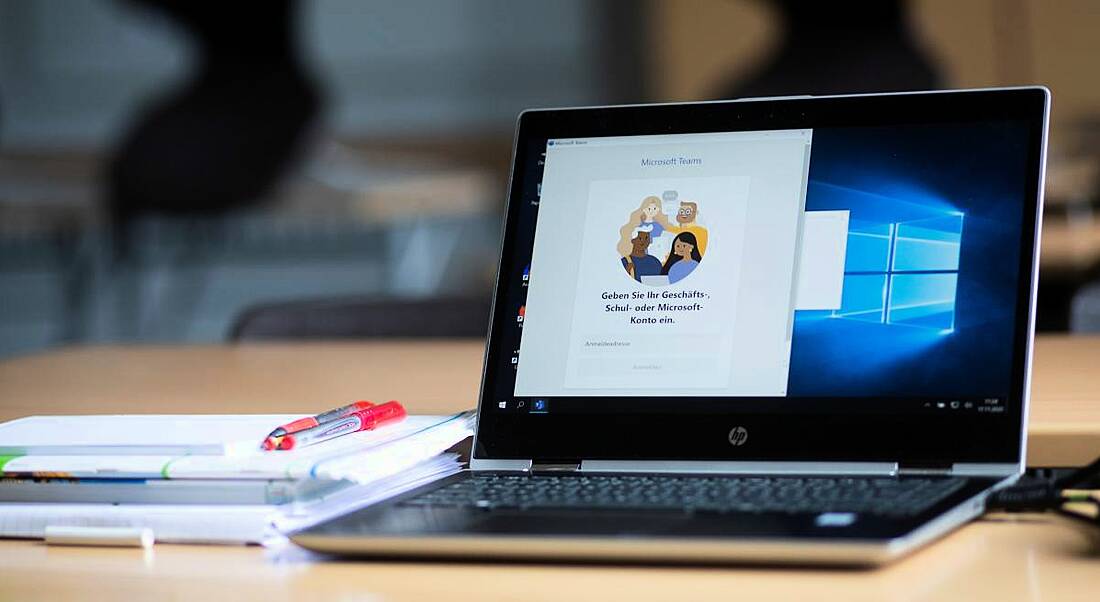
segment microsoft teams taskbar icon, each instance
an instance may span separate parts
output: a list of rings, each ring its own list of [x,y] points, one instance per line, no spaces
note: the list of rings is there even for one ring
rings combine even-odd
[[[532,399],[523,399],[501,400],[496,403],[499,410],[514,411],[538,414],[544,414],[549,412],[549,400],[545,398],[534,398]]]

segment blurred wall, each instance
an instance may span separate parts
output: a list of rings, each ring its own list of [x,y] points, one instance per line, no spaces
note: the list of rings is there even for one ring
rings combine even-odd
[[[74,0],[66,2],[0,1],[0,148],[29,150],[93,148],[108,144],[121,132],[130,113],[152,93],[182,78],[192,57],[181,35],[164,21],[135,10],[121,2],[102,0]]]
[[[609,93],[593,59],[601,49],[600,19],[590,18],[599,5],[580,0],[517,3],[507,0],[440,2],[436,0],[404,0],[400,2],[368,3],[355,0],[315,0],[306,4],[304,45],[322,77],[331,87],[333,125],[337,131],[358,137],[431,131],[440,135],[486,130],[510,134],[516,115],[521,108],[597,101]]]
[[[319,77],[330,102],[326,125],[336,136],[356,138],[428,133],[434,136],[487,131],[509,137],[517,112],[530,106],[571,105],[621,100],[622,87],[631,83],[615,76],[605,49],[618,38],[625,4],[612,1],[562,0],[548,2],[497,0],[366,2],[351,0],[303,0],[298,31],[303,55]],[[120,0],[70,0],[63,2],[21,2],[0,0],[0,149],[96,149],[112,144],[134,107],[187,75],[192,56],[188,42],[168,21]]]
[[[1100,3],[1095,0],[917,0],[912,3],[911,16],[916,35],[929,53],[937,59],[951,87],[970,87],[1044,83],[1054,91],[1055,121],[1065,122],[1096,114],[1100,105],[1100,78],[1094,76],[1100,51]],[[651,95],[660,100],[686,100],[712,97],[721,80],[747,73],[778,44],[779,29],[769,4],[760,0],[654,0],[649,25],[653,41]]]
[[[188,35],[160,13],[131,0],[0,1],[0,357],[71,343],[219,341],[245,307],[275,300],[352,295],[417,297],[488,293],[498,252],[499,216],[515,118],[522,109],[534,106],[599,104],[636,101],[642,96],[639,48],[643,5],[630,0],[300,0],[296,31],[301,56],[326,101],[302,161],[287,170],[267,198],[214,215],[150,216],[126,234],[127,257],[114,252],[104,209],[104,175],[113,150],[141,110],[187,82],[199,57]],[[252,32],[242,26],[239,41],[248,45]],[[254,15],[266,10],[263,2],[247,5]]]

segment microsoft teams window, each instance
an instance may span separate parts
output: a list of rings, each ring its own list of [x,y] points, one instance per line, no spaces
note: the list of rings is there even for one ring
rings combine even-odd
[[[867,397],[1004,396],[1010,386],[1028,131],[1023,123],[1000,123],[816,129],[546,140],[533,201],[523,207],[533,218],[520,221],[519,239],[530,241],[530,261],[523,267],[522,288],[507,294],[519,309],[512,357],[515,398],[688,397]]]

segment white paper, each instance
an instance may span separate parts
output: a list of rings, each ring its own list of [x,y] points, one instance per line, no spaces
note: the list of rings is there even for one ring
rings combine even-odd
[[[164,456],[54,455],[33,455],[14,458],[3,464],[2,475],[43,474],[77,478],[214,478],[253,479],[344,478],[358,482],[364,479],[376,478],[378,471],[388,466],[407,466],[411,460],[419,461],[439,453],[472,433],[474,413],[452,416],[410,416],[401,422],[375,430],[355,433],[317,445],[289,451],[259,451],[258,440],[251,441],[247,451],[241,449],[234,455],[223,456],[195,455]],[[385,459],[371,461],[367,458],[380,451]],[[394,450],[386,449],[396,442],[401,442]]]
[[[284,528],[304,526],[390,497],[410,488],[458,471],[460,467],[455,456],[441,453],[473,432],[474,412],[448,416],[412,416],[387,428],[353,434],[319,445],[286,452],[259,452],[254,443],[253,450],[241,456],[89,456],[29,456],[12,459],[5,464],[3,473],[36,472],[126,478],[136,474],[155,474],[174,479],[200,478],[251,479],[343,479],[357,483],[314,501],[281,505],[189,505],[22,503],[0,504],[0,537],[42,537],[47,526],[111,526],[152,528],[157,541],[185,543],[260,543],[281,537],[272,524],[279,518]],[[270,417],[264,417],[265,429],[273,423]]]
[[[438,454],[472,433],[472,414],[457,416],[410,416],[400,423],[376,430],[355,433],[317,445],[284,452],[280,451],[267,452],[257,451],[247,454],[221,457],[189,456],[175,459],[163,470],[168,478],[254,478],[258,479],[303,478],[345,479],[360,482],[383,475]]]
[[[795,310],[818,310],[839,309],[841,305],[849,214],[849,210],[839,211],[813,211],[805,212],[799,264]]]
[[[460,465],[454,455],[442,455],[429,459],[389,477],[345,489],[310,503],[277,506],[261,505],[190,505],[22,503],[14,504],[0,504],[0,537],[42,538],[48,526],[81,526],[151,528],[157,541],[168,543],[238,544],[275,542],[282,538],[281,532],[310,525],[383,500],[413,488],[459,471]]]
[[[49,455],[222,455],[242,449],[254,449],[276,427],[306,415],[257,414],[253,415],[97,415],[75,416],[33,416],[0,424],[0,455],[22,455],[26,454]]]

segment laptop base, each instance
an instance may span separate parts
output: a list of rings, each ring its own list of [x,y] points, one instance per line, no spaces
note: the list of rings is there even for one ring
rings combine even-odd
[[[290,534],[294,543],[315,551],[344,556],[417,559],[472,559],[518,561],[567,561],[680,564],[804,564],[872,567],[897,559],[947,533],[982,513],[984,496],[998,480],[975,477],[950,498],[923,513],[902,518],[861,513],[850,520],[829,520],[828,513],[690,513],[638,510],[579,510],[571,509],[497,510],[409,505],[405,502],[472,474],[467,472],[409,492],[377,506],[369,507]]]

